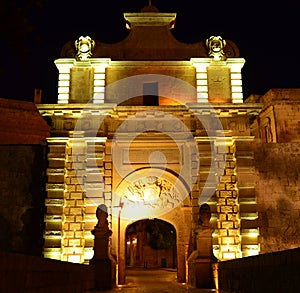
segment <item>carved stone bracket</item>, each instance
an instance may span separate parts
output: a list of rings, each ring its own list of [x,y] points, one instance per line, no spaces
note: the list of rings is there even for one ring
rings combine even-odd
[[[209,51],[208,54],[211,57],[215,60],[225,60],[226,58],[226,56],[224,50],[226,43],[226,41],[220,36],[212,36],[206,40],[206,45]]]

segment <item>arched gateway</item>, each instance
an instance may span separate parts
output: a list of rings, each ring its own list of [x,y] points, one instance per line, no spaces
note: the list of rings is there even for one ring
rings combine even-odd
[[[115,44],[105,44],[86,36],[66,43],[55,63],[59,71],[57,105],[39,105],[39,111],[51,124],[51,137],[47,138],[48,150],[48,160],[45,207],[44,257],[71,262],[88,264],[93,255],[94,238],[91,232],[96,224],[95,210],[98,204],[107,205],[109,228],[113,231],[110,246],[110,253],[116,260],[119,285],[125,283],[125,235],[127,226],[138,220],[156,218],[169,222],[176,228],[178,281],[187,283],[186,274],[187,259],[196,246],[190,242],[192,231],[197,225],[200,204],[206,203],[210,206],[214,230],[212,246],[214,254],[220,261],[258,254],[260,249],[256,195],[256,176],[254,155],[255,145],[250,123],[261,110],[261,104],[243,103],[243,95],[241,70],[245,61],[239,54],[237,46],[230,40],[217,36],[192,44],[181,43],[173,37],[170,31],[176,19],[176,13],[163,13],[148,7],[137,13],[123,13],[130,30],[129,37]],[[260,131],[258,124],[254,132]]]
[[[113,229],[112,242],[112,251],[116,252],[118,266],[117,271],[119,284],[125,284],[125,279],[126,253],[125,249],[126,245],[126,230],[129,225],[138,220],[158,218],[165,221],[173,225],[176,230],[177,240],[177,278],[179,282],[186,282],[186,266],[192,221],[192,213],[189,194],[184,182],[169,171],[156,168],[143,168],[132,173],[122,180],[116,191],[114,204],[115,210],[112,221],[112,226],[117,228]]]

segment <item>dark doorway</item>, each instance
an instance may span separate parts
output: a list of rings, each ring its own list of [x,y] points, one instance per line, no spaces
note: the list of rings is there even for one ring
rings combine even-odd
[[[176,234],[176,231],[173,225],[165,221],[157,219],[145,219],[133,223],[126,228],[126,266],[129,267],[153,269],[164,268],[170,268],[174,269],[177,268]]]

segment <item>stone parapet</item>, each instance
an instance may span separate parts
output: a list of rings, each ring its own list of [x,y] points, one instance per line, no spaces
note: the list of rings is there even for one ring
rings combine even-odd
[[[40,114],[35,104],[30,102],[10,100],[1,98],[0,101],[0,144],[12,144],[16,145],[27,144],[32,144],[30,145],[39,144],[45,142],[46,138],[50,136],[50,127]]]
[[[0,292],[30,292],[35,293],[42,292],[46,293],[61,292],[79,293],[86,292],[94,288],[94,267],[85,265],[68,263],[56,260],[45,259],[41,257],[27,255],[16,253],[0,252],[1,261],[0,264]]]
[[[277,252],[267,253],[262,255],[252,256],[245,258],[220,262],[218,272],[219,293],[226,293],[247,292],[251,293],[264,292],[295,292],[296,288],[300,288],[299,274],[300,252],[299,248]]]

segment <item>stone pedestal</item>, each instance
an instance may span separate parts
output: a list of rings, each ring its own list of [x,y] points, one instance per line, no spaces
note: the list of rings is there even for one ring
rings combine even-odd
[[[188,260],[188,284],[193,287],[204,289],[216,289],[216,283],[218,278],[216,268],[217,270],[217,263],[214,258],[206,257],[198,257],[197,252],[195,250]],[[213,275],[215,271],[216,275]]]
[[[213,254],[212,245],[212,234],[214,230],[209,224],[210,218],[210,210],[209,205],[205,204],[200,207],[200,225],[194,230],[194,234],[196,241],[196,248],[190,256],[188,260],[189,270],[188,277],[189,275],[189,284],[196,288],[207,289],[215,289],[215,284],[212,267],[216,260]]]
[[[103,259],[101,260],[96,260],[94,261],[95,273],[95,289],[98,290],[109,290],[113,289],[114,286],[113,281],[113,264],[111,260],[109,259]]]
[[[195,273],[196,277],[195,284],[196,288],[207,289],[214,289],[215,287],[213,276],[212,267],[212,262],[210,258],[199,258],[195,260],[194,268],[195,266]]]
[[[210,227],[203,227],[197,230],[197,252],[198,250],[197,258],[194,260],[195,262],[196,288],[211,289],[215,288],[214,282],[213,278],[212,265],[216,260],[213,255],[212,246],[212,235],[213,229]]]

